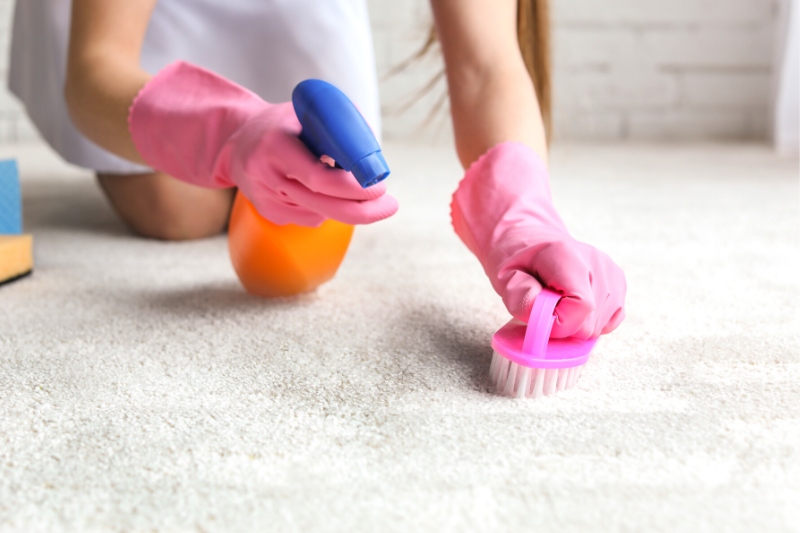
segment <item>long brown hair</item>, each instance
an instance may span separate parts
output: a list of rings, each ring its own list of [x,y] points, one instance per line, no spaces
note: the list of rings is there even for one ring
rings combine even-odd
[[[549,0],[518,0],[517,21],[517,36],[522,57],[533,83],[537,96],[547,137],[551,138],[552,126],[552,96],[551,73],[550,42]]]
[[[522,58],[535,89],[547,138],[550,139],[552,130],[552,98],[550,44],[549,0],[517,0],[517,38]],[[435,26],[431,26],[426,41],[418,52],[388,71],[386,75],[387,78],[407,68],[410,64],[426,55],[433,50],[438,41]],[[432,89],[444,76],[444,71],[440,71],[400,110],[405,110],[423,95]],[[430,118],[442,108],[446,100],[445,92],[433,108]]]

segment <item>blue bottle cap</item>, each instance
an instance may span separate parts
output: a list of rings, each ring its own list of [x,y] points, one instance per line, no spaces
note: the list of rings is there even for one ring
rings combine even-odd
[[[388,166],[380,151],[376,151],[355,162],[350,170],[356,178],[362,188],[368,188],[384,180],[390,173]]]

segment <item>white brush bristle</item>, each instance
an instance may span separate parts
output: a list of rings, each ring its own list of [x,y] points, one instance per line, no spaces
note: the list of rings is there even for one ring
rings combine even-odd
[[[577,383],[583,365],[571,368],[555,369],[544,369],[527,367],[511,361],[495,351],[492,358],[490,369],[490,378],[497,392],[502,395],[520,398],[535,398],[554,395],[556,392],[571,388]]]

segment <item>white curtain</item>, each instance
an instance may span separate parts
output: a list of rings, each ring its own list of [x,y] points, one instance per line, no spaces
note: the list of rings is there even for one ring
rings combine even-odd
[[[775,76],[773,138],[776,148],[783,153],[800,153],[800,136],[798,132],[800,119],[800,84],[799,80],[800,60],[800,7],[797,0],[784,0],[781,5],[778,23],[777,42],[775,68]]]

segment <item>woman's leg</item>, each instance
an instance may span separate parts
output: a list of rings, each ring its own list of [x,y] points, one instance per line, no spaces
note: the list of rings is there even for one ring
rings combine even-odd
[[[235,189],[207,189],[188,184],[160,172],[144,174],[124,175],[98,173],[97,177],[103,191],[114,209],[124,222],[136,233],[144,237],[166,240],[184,240],[197,239],[216,235],[225,230],[232,205]]]

